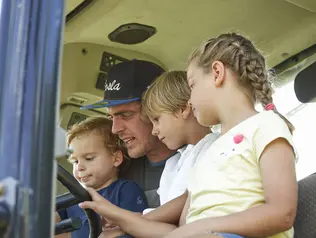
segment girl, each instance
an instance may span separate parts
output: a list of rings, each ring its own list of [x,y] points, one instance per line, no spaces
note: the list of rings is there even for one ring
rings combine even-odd
[[[190,195],[189,209],[187,211],[186,224],[170,233],[167,237],[256,237],[293,238],[293,223],[295,218],[298,192],[295,171],[295,157],[292,138],[293,125],[280,114],[273,103],[271,85],[266,66],[265,59],[249,40],[237,33],[219,35],[219,37],[210,39],[199,48],[193,52],[189,60],[188,73],[188,82],[191,89],[191,101],[194,114],[200,124],[206,126],[221,123],[221,136],[195,165],[189,179],[188,188]],[[257,102],[261,103],[265,110],[259,113],[254,109]]]

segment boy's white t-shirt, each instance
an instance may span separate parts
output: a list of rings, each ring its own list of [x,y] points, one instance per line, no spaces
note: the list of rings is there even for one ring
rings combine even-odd
[[[201,156],[219,136],[217,133],[210,133],[203,138],[195,145],[188,145],[179,149],[177,154],[167,160],[160,180],[160,184],[159,188],[157,192],[160,196],[160,205],[162,205],[177,197],[182,195],[187,189],[188,185],[188,180],[189,172],[195,163],[197,159],[201,157]],[[147,209],[142,212],[145,214],[153,210],[154,209]]]

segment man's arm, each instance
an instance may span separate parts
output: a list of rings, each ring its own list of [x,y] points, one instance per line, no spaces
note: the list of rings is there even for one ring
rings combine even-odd
[[[172,200],[165,204],[146,214],[142,216],[148,220],[159,222],[172,224],[177,225],[179,224],[179,220],[183,209],[185,204],[188,197],[188,193],[187,190],[184,194]]]

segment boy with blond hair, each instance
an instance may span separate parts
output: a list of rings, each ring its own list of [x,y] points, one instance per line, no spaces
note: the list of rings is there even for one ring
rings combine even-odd
[[[73,166],[73,174],[77,181],[85,188],[91,188],[96,191],[103,197],[118,207],[134,212],[141,212],[148,207],[144,193],[138,185],[131,181],[117,178],[121,166],[124,161],[126,151],[117,135],[111,133],[112,121],[104,117],[92,117],[76,124],[68,131],[67,135],[68,139],[67,143],[72,153],[68,160]],[[71,233],[71,238],[85,238],[89,236],[89,224],[84,212],[77,204],[64,210],[59,211],[56,215],[56,222],[72,217],[80,217],[82,221],[82,228]]]
[[[217,134],[211,133],[210,129],[199,124],[194,116],[189,100],[190,96],[190,89],[186,80],[187,76],[185,71],[175,71],[177,70],[164,73],[153,82],[143,96],[142,103],[143,113],[149,118],[153,125],[153,129],[152,133],[157,136],[170,150],[177,150],[182,156],[171,158],[167,161],[160,180],[160,186],[158,190],[160,197],[161,205],[183,194],[186,190],[189,171],[194,164],[199,154],[203,153],[217,137]]]

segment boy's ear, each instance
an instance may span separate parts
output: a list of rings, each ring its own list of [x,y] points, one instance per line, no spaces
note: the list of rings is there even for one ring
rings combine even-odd
[[[183,119],[186,120],[189,116],[191,112],[192,108],[190,102],[189,102],[185,105],[187,106],[183,109],[181,109],[181,114]]]
[[[215,85],[216,87],[220,87],[222,84],[225,78],[225,65],[220,61],[214,61],[212,64],[212,66],[211,71],[214,78]]]
[[[114,153],[113,154],[113,165],[116,167],[118,167],[122,164],[123,160],[123,156],[124,158],[123,153],[122,151],[118,151]]]

